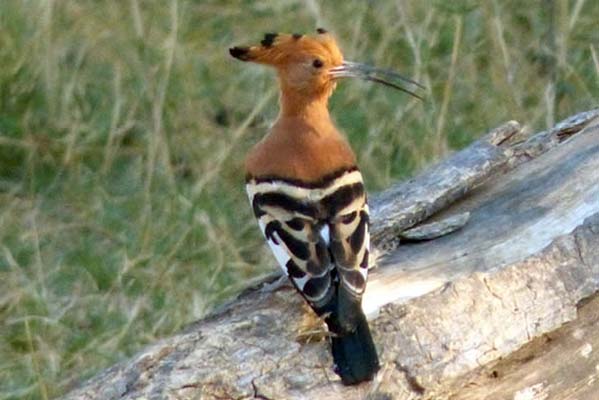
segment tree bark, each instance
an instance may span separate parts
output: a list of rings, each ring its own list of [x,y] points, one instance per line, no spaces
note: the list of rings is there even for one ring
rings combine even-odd
[[[518,399],[599,399],[599,335],[595,330],[599,316],[599,109],[570,117],[550,130],[529,136],[515,121],[505,124],[431,169],[372,198],[372,235],[378,251],[378,268],[371,273],[364,301],[383,366],[375,381],[352,387],[343,387],[331,368],[332,362],[327,341],[304,342],[297,339],[305,311],[301,299],[288,284],[272,290],[266,281],[249,288],[236,299],[179,334],[156,343],[129,360],[108,369],[66,396],[70,399],[198,398],[203,399]]]

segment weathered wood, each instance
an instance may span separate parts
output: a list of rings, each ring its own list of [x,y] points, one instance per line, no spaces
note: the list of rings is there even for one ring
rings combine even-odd
[[[596,109],[577,114],[558,123],[553,129],[541,132],[526,140],[526,131],[515,121],[511,121],[491,131],[470,146],[412,179],[399,183],[371,198],[372,239],[375,245],[387,252],[397,247],[401,232],[425,220],[437,212],[445,208],[473,190],[491,176],[501,171],[506,171],[543,154],[578,132],[592,121],[599,117],[599,109]]]
[[[368,296],[364,300],[366,312],[373,312],[388,302],[418,296],[435,289],[448,282],[477,271],[484,271],[513,263],[539,251],[559,235],[571,231],[586,218],[599,210],[599,128],[593,125],[552,151],[541,156],[533,162],[521,164],[510,174],[496,176],[476,190],[476,194],[456,203],[435,217],[442,219],[449,215],[470,211],[470,218],[466,228],[452,235],[434,240],[434,247],[429,243],[405,245],[381,261],[386,267],[371,276],[369,289],[378,294],[377,298]],[[520,152],[510,152],[515,157],[519,157]]]
[[[451,215],[438,221],[425,222],[414,227],[401,232],[397,235],[402,242],[432,240],[452,233],[466,225],[470,217],[470,212],[464,212],[459,214]]]
[[[413,299],[402,307],[392,304],[385,306],[375,324],[381,331],[393,333],[383,335],[384,348],[396,350],[387,353],[395,363],[401,363],[402,367],[419,386],[427,389],[427,398],[439,399],[438,393],[455,379],[484,364],[508,355],[535,337],[551,331],[576,318],[576,303],[599,290],[599,212],[590,217],[572,233],[558,236],[545,248],[523,259],[487,270],[483,269],[453,280],[434,292]]]
[[[396,241],[396,235],[432,215],[440,220],[469,211],[470,219],[462,229],[432,241],[406,244],[381,259],[380,268],[372,273],[364,301],[365,310],[376,317],[371,324],[384,367],[374,382],[354,387],[343,387],[332,370],[327,343],[301,343],[296,340],[303,314],[301,300],[288,285],[274,291],[250,290],[225,307],[181,333],[151,346],[134,358],[103,372],[66,397],[76,399],[193,398],[346,399],[441,399],[460,394],[467,383],[475,380],[482,367],[515,353],[518,348],[576,318],[579,301],[599,291],[599,131],[597,110],[520,143],[514,143],[514,135],[521,135],[519,128],[504,128],[473,145],[470,156],[467,149],[415,179],[377,198],[373,205],[377,216],[372,223],[386,226],[379,231],[379,243]],[[538,378],[547,380],[546,388],[554,375],[549,373]]]
[[[449,397],[453,400],[478,400],[482,399],[511,400],[599,400],[599,335],[596,330],[599,325],[599,295],[595,295],[592,299],[586,300],[579,306],[577,319],[552,332],[536,338],[506,358],[489,364],[464,377],[456,388],[448,387],[442,397]]]
[[[505,144],[509,142],[509,138],[521,133],[521,126],[515,121],[511,121],[488,133],[466,149],[459,152],[413,179],[395,185],[370,199],[371,213],[371,237],[374,244],[390,250],[398,245],[397,238],[399,233],[419,223],[463,196],[494,173],[507,164],[508,158]]]

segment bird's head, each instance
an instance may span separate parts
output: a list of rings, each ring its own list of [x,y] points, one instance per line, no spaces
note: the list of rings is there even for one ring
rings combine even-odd
[[[392,71],[386,70],[355,62],[344,61],[342,53],[333,36],[323,29],[318,29],[316,35],[286,34],[267,33],[259,45],[233,47],[229,51],[232,56],[240,60],[273,66],[277,71],[284,91],[291,91],[306,96],[330,96],[339,78],[352,77],[376,82],[387,85],[420,98],[410,87],[422,87],[421,85]]]

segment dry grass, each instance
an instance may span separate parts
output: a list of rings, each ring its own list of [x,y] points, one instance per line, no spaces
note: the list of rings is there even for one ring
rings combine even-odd
[[[271,72],[228,59],[228,46],[257,41],[264,30],[306,32],[323,25],[338,36],[348,58],[395,68],[423,82],[430,89],[425,104],[383,88],[361,83],[343,83],[332,100],[333,114],[356,148],[371,191],[377,190],[464,145],[484,131],[508,119],[518,119],[539,129],[573,112],[596,106],[599,89],[597,1],[538,1],[524,7],[519,1],[455,2],[384,1],[377,2],[257,1],[63,1],[7,0],[0,3],[0,399],[55,398],[77,382],[201,316],[241,288],[246,280],[270,269],[273,264],[254,225],[243,189],[242,158],[248,147],[262,136],[276,113],[276,85]]]

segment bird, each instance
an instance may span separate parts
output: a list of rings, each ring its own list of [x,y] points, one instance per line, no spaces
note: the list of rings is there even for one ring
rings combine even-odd
[[[230,55],[238,60],[275,67],[280,87],[279,115],[267,134],[249,152],[245,160],[246,188],[250,203],[259,226],[275,258],[293,285],[328,328],[335,371],[346,386],[372,380],[380,368],[378,355],[361,302],[366,287],[370,258],[369,211],[366,192],[355,154],[344,135],[337,129],[329,113],[328,101],[340,79],[354,77],[383,84],[421,98],[416,92],[420,84],[395,72],[356,62],[346,61],[333,35],[321,27],[311,34],[266,33],[260,43],[247,46],[236,46],[229,49]]]

